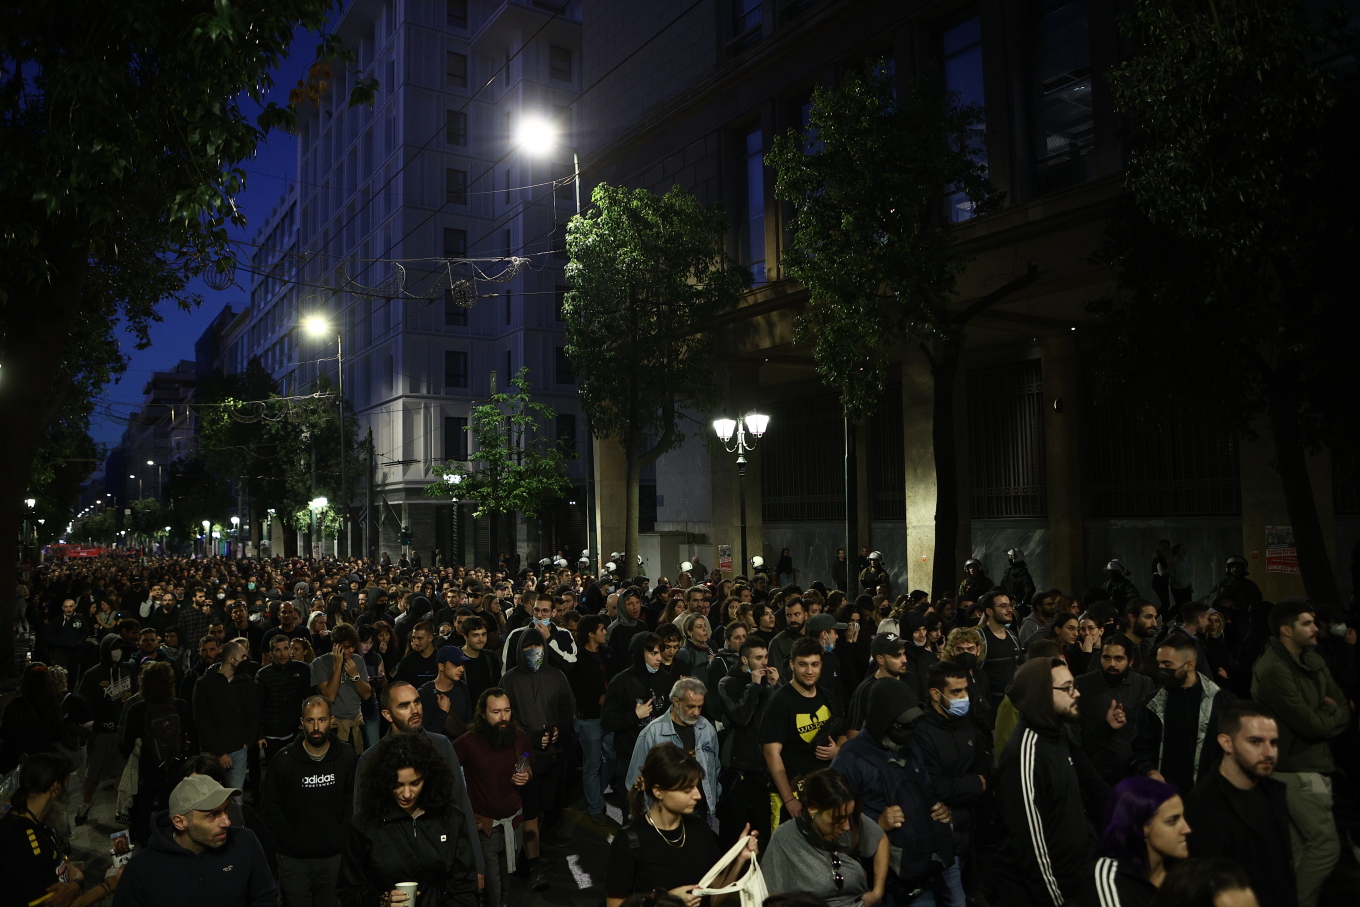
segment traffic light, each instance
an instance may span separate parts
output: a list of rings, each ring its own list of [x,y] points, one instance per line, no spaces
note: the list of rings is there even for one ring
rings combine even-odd
[[[408,546],[412,544],[412,534],[409,526],[403,526],[400,532],[400,544],[404,546]]]

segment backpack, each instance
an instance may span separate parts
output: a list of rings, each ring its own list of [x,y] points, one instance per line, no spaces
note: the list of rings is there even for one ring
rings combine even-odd
[[[147,706],[145,711],[143,752],[155,769],[163,771],[176,767],[184,760],[184,738],[181,718],[173,702]]]

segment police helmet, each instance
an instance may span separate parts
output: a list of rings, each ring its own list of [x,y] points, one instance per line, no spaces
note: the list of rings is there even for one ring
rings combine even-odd
[[[1116,573],[1122,576],[1127,576],[1127,570],[1119,559],[1111,559],[1106,566],[1106,570],[1112,573]]]
[[[1007,558],[1012,562],[1023,562],[1025,558],[1023,550],[1016,548],[1012,548],[1007,551]]]

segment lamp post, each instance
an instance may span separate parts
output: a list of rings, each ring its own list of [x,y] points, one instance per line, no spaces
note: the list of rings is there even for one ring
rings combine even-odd
[[[768,427],[769,417],[751,411],[739,420],[722,417],[713,421],[713,427],[723,446],[730,453],[736,453],[739,479],[740,549],[740,575],[745,575],[747,564],[747,528],[745,490],[745,470],[747,463],[744,453],[754,450],[756,442],[762,437]],[[752,439],[747,439],[748,431]]]
[[[316,338],[325,337],[333,331],[335,336],[337,348],[338,423],[340,444],[340,497],[343,507],[343,514],[346,532],[346,551],[348,556],[352,549],[351,540],[349,534],[351,529],[347,502],[346,474],[345,437],[343,419],[343,355],[341,330],[337,327],[332,329],[328,321],[321,315],[312,315],[304,320],[304,327],[308,334]]]
[[[150,459],[146,461],[148,466],[155,466],[157,473],[157,497],[158,503],[161,498],[163,489],[162,472],[162,466],[153,460]]]
[[[309,508],[311,515],[311,528],[313,552],[314,556],[323,547],[319,541],[318,530],[318,523],[319,511],[328,505],[328,499],[323,496],[319,496],[309,502]]]
[[[234,536],[233,543],[235,547],[233,551],[233,556],[240,557],[240,525],[241,521],[239,515],[233,515],[230,519],[233,529]]]
[[[208,520],[203,520],[201,524],[203,529],[203,539],[202,552],[204,557],[207,557],[211,542],[210,533],[211,522]]]

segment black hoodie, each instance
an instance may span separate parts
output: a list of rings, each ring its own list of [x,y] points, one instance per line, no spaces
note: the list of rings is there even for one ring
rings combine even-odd
[[[615,752],[630,754],[641,728],[669,707],[668,698],[673,680],[663,668],[654,673],[647,670],[643,642],[646,632],[631,637],[630,646],[631,666],[620,672],[610,681],[601,711],[601,727],[605,733],[615,733]],[[636,705],[643,702],[651,702],[651,710],[646,718],[637,718]]]
[[[99,645],[100,663],[86,671],[81,677],[78,692],[90,706],[94,717],[93,733],[115,733],[124,703],[133,695],[133,675],[134,667],[131,663],[132,648],[118,636],[109,633]],[[118,655],[115,661],[115,651]]]
[[[320,760],[313,759],[304,748],[303,736],[299,734],[270,764],[264,780],[262,795],[264,818],[280,852],[299,859],[324,858],[340,854],[344,849],[351,819],[358,757],[353,747],[331,735],[329,747]]]
[[[278,891],[259,839],[249,829],[233,827],[228,829],[226,842],[223,846],[196,854],[180,846],[174,839],[174,830],[167,811],[153,817],[151,842],[146,849],[134,855],[126,867],[114,896],[113,907],[181,907],[187,903],[198,907],[275,907]]]
[[[1071,745],[1053,705],[1052,659],[1038,659],[1026,663],[1017,672],[1007,695],[1022,715],[1000,758],[996,786],[999,808],[1008,832],[1000,849],[998,867],[1006,882],[1025,889],[1029,903],[1061,905],[1078,897],[1086,881],[1096,837],[1083,809],[1082,787],[1071,755],[1081,751]]]

